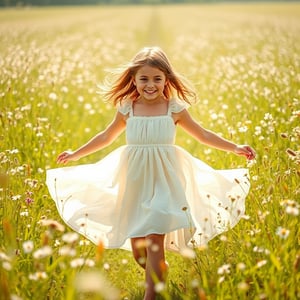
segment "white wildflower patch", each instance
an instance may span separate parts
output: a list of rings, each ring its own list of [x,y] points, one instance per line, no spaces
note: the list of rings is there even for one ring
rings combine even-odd
[[[248,283],[247,283],[243,281],[244,282],[240,282],[237,286],[238,290],[242,291],[246,291],[250,288]]]
[[[290,234],[290,230],[287,229],[280,226],[280,228],[279,226],[276,230],[276,235],[278,236],[282,239],[286,239],[289,235]]]
[[[220,275],[230,274],[230,270],[231,266],[230,264],[225,264],[220,267],[218,269],[217,273]]]
[[[34,272],[36,273],[29,274],[29,278],[30,280],[35,281],[46,279],[48,277],[46,273],[47,272]]]
[[[34,242],[30,240],[23,242],[23,245],[22,243],[24,253],[31,253],[33,251],[34,247]]]
[[[74,282],[74,286],[77,291],[83,293],[95,293],[102,296],[104,299],[109,300],[118,300],[119,298],[119,292],[116,288],[112,287],[110,283],[103,277],[101,273],[94,271],[92,272],[81,272],[77,274]]]
[[[267,260],[261,260],[257,262],[256,267],[259,268],[260,268],[267,264]]]
[[[82,267],[85,263],[85,259],[83,258],[78,258],[71,260],[70,265],[72,268]]]
[[[45,246],[41,248],[36,250],[33,254],[33,257],[36,259],[40,259],[50,256],[52,253],[53,252],[51,247],[49,246]]]
[[[286,200],[281,201],[280,205],[285,208],[285,212],[290,215],[297,216],[299,215],[300,206],[299,203],[294,200],[288,199]]]
[[[73,248],[67,245],[66,246],[62,246],[59,250],[59,252],[58,250],[59,255],[64,256],[69,256],[74,257],[76,254],[76,250]]]
[[[58,99],[58,97],[56,93],[52,92],[51,92],[48,97],[50,97],[48,98],[54,101]]]
[[[65,233],[62,237],[62,240],[67,243],[71,243],[70,244],[75,242],[79,239],[79,235],[75,232],[67,232],[69,233]]]
[[[1,263],[3,264],[2,265],[3,269],[8,270],[6,271],[11,271],[12,270],[12,266],[10,262],[6,261],[5,261]]]

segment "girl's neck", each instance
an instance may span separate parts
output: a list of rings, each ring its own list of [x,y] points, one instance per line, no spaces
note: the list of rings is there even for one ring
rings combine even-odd
[[[146,99],[138,99],[133,103],[134,115],[151,116],[160,115],[164,115],[167,113],[168,109],[168,101],[162,97],[159,99],[150,101]]]
[[[141,104],[148,105],[152,105],[165,103],[167,99],[165,99],[165,98],[161,96],[155,99],[148,99],[141,97],[143,98],[139,98],[134,102]]]

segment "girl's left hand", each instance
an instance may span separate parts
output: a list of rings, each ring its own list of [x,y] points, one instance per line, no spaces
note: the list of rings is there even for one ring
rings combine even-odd
[[[240,155],[245,157],[249,160],[253,160],[256,156],[256,152],[250,146],[246,145],[237,145],[235,149],[234,148],[234,153],[238,155]]]

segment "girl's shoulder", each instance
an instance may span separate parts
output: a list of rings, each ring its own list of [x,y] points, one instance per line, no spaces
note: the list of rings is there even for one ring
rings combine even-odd
[[[123,99],[122,101],[118,103],[117,107],[118,111],[124,115],[126,115],[131,111],[132,107],[132,102],[134,102],[130,99]]]
[[[185,109],[189,108],[191,106],[188,103],[182,100],[175,98],[171,98],[169,101],[169,111],[172,113],[178,113]]]

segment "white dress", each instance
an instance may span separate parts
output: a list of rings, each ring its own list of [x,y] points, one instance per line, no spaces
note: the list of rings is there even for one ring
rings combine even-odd
[[[176,130],[176,126],[172,118],[172,113],[181,112],[186,106],[180,101],[173,99],[169,101],[168,114],[160,116],[133,116],[132,102],[126,101],[118,108],[121,113],[125,115],[129,114],[126,127],[126,136],[127,144],[116,149],[95,164],[80,165],[47,170],[46,182],[51,196],[55,202],[62,218],[72,229],[81,234],[96,244],[101,240],[106,248],[121,248],[131,250],[130,237],[142,237],[152,233],[166,234],[165,245],[167,249],[177,251],[189,245],[203,245],[217,235],[235,226],[245,212],[245,198],[249,190],[249,177],[247,169],[215,170],[200,160],[191,155],[181,147],[174,145]]]

